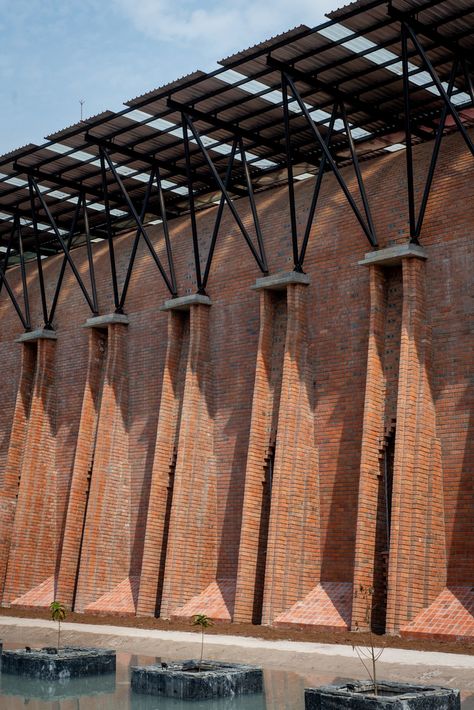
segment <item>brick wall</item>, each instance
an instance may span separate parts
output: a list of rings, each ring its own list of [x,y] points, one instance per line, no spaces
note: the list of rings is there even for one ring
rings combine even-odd
[[[190,519],[191,531],[209,530],[208,547],[193,552],[209,561],[204,575],[194,578],[193,555],[184,552],[147,524],[148,501],[156,501],[161,406],[167,401],[166,371],[169,366],[168,314],[158,309],[169,296],[145,247],[139,246],[126,307],[130,325],[109,339],[98,439],[104,453],[95,455],[78,590],[79,608],[123,585],[137,594],[132,578],[143,575],[143,613],[154,613],[163,574],[163,614],[204,592],[213,579],[236,582],[249,518],[245,498],[254,464],[259,487],[265,472],[265,445],[254,448],[253,414],[258,404],[254,395],[259,374],[260,295],[250,288],[260,273],[231,215],[225,210],[208,287],[213,304],[198,327],[207,329],[198,346],[191,327],[190,341],[201,355],[188,356],[182,407],[169,530],[182,531],[184,512],[194,491],[197,496]],[[389,376],[387,326],[378,342],[382,350],[383,390],[388,396],[373,428],[379,438],[392,416],[394,397],[406,399],[416,387],[424,406],[415,435],[418,461],[395,463],[395,470],[418,471],[439,509],[441,474],[443,483],[446,568],[446,585],[472,586],[474,563],[472,460],[472,392],[468,378],[472,345],[467,327],[472,266],[473,162],[458,136],[450,136],[443,145],[421,239],[428,256],[425,268],[426,295],[423,307],[417,305],[415,344],[405,357],[417,359],[417,386]],[[326,590],[346,590],[354,581],[361,473],[367,452],[366,382],[369,337],[378,338],[371,325],[370,270],[357,264],[369,246],[332,175],[324,178],[318,214],[312,229],[305,266],[311,282],[306,288],[306,346],[311,376],[314,446],[319,462],[320,572],[316,562],[308,574]],[[68,268],[57,311],[53,381],[48,381],[48,393],[32,399],[31,413],[40,406],[49,412],[40,435],[49,445],[41,447],[27,434],[25,441],[29,472],[21,470],[26,492],[32,482],[44,492],[39,509],[47,509],[51,488],[55,496],[48,554],[34,544],[21,574],[13,547],[9,566],[12,570],[5,605],[54,574],[81,442],[82,411],[86,383],[89,379],[87,306]],[[362,169],[382,247],[407,241],[404,152],[363,162]],[[3,289],[0,300],[2,366],[9,375],[2,390],[0,421],[0,489],[5,500],[12,501],[9,456],[23,415],[15,409],[24,383],[16,338],[22,329]],[[256,196],[271,273],[291,270],[291,241],[286,190],[282,186]],[[422,566],[421,584],[401,561],[395,577],[411,580],[412,598],[402,599],[402,590],[392,591],[393,629],[436,595],[431,562]],[[180,295],[195,292],[192,248],[186,216],[170,224]],[[45,540],[44,520],[20,489],[14,525],[15,537]],[[106,243],[94,245],[101,314],[113,311]],[[313,180],[296,184],[297,215],[301,230],[308,211]],[[216,207],[197,215],[203,260],[211,237]],[[33,326],[41,325],[41,309],[34,264],[28,265]],[[123,283],[130,247],[130,234],[115,239],[119,281]],[[432,145],[415,147],[417,191],[427,171]],[[282,570],[282,607],[307,588],[295,586],[293,573]],[[239,592],[247,584],[239,573],[235,617],[244,619],[254,612],[251,588],[241,608]],[[61,257],[44,260],[48,298],[52,297]],[[158,226],[149,231],[160,257],[164,255],[163,233]],[[86,279],[87,261],[83,249],[74,250],[75,263]],[[246,225],[251,225],[250,209],[245,199],[236,203]],[[16,268],[8,272],[13,289],[19,294],[21,278]],[[342,170],[355,193],[357,183],[349,167]],[[411,552],[417,561],[428,559],[424,546]],[[404,288],[422,275],[404,274]],[[169,473],[168,454],[158,477]],[[432,550],[439,550],[441,533],[436,532]],[[163,572],[163,550],[166,545],[168,571]],[[400,442],[400,417],[397,413],[396,436]],[[296,326],[288,312],[288,330]],[[211,484],[204,493],[202,475]],[[206,373],[200,371],[202,357],[206,363]],[[377,383],[376,371],[368,380]]]

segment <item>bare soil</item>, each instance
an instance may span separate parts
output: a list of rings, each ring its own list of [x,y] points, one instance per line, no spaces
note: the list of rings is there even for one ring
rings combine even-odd
[[[252,637],[273,640],[280,640],[364,646],[370,643],[369,634],[362,632],[335,632],[313,629],[283,629],[250,624],[218,623],[206,630],[206,637],[213,634]],[[192,626],[186,621],[171,621],[159,618],[110,615],[94,615],[69,612],[65,621],[80,624],[107,625],[145,629],[153,629],[169,631],[183,631],[200,634],[200,629]],[[419,638],[403,638],[396,636],[374,635],[376,645],[386,647],[474,655],[474,639],[442,640]],[[7,608],[0,608],[0,617],[5,616],[35,619],[50,619],[50,613],[47,609],[26,610]]]

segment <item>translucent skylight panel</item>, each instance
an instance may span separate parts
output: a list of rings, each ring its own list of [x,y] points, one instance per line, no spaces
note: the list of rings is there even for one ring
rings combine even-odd
[[[48,194],[48,196],[53,198],[56,199],[64,200],[72,202],[77,203],[78,199],[77,197],[75,198],[71,198],[71,196],[67,193],[63,192],[59,190],[51,190]],[[43,186],[39,186],[41,190],[41,188]]]
[[[471,103],[471,99],[470,95],[464,92],[460,91],[460,92],[452,96],[451,99],[452,103],[456,105],[459,105],[467,103]]]
[[[186,196],[189,194],[189,191],[187,187],[182,186],[174,189],[173,192],[174,192],[181,195]]]
[[[354,34],[353,31],[345,27],[339,23],[334,23],[326,27],[321,28],[318,33],[327,38],[334,41],[338,41]]]
[[[252,165],[254,165],[263,169],[267,169],[273,167],[275,167],[276,163],[267,159],[260,159],[252,162]]]
[[[400,143],[396,143],[391,145],[384,148],[385,151],[390,152],[396,152],[402,150],[403,150],[407,147],[404,144]]]
[[[105,211],[105,209],[103,205],[99,203],[91,202],[89,203],[88,203],[87,207],[92,210],[101,212]],[[114,216],[121,217],[125,216],[129,213],[115,208],[110,210],[110,214]]]
[[[316,123],[325,123],[329,121],[331,117],[329,113],[320,109],[315,109],[305,104],[309,111],[310,115]]]

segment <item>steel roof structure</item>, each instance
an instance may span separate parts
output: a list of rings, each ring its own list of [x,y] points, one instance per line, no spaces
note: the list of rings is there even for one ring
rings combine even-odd
[[[30,325],[27,311],[20,307],[9,287],[6,272],[9,267],[35,257],[41,277],[41,258],[60,252],[74,271],[71,248],[86,243],[93,268],[90,240],[108,239],[116,309],[123,310],[125,299],[118,293],[113,256],[113,237],[119,231],[136,227],[138,240],[144,238],[171,295],[177,292],[167,220],[190,213],[198,292],[204,292],[224,206],[228,205],[262,273],[267,273],[266,257],[253,193],[276,183],[288,184],[295,270],[301,270],[323,176],[328,170],[334,173],[372,248],[378,245],[358,161],[404,147],[407,158],[408,207],[411,241],[418,242],[442,136],[453,130],[460,131],[472,155],[474,150],[467,128],[474,124],[473,35],[474,0],[358,0],[330,14],[327,22],[313,29],[304,25],[220,61],[220,68],[210,74],[199,71],[127,102],[122,112],[107,111],[47,137],[43,146],[30,144],[0,158],[0,289],[4,284],[26,329]],[[418,211],[413,192],[412,145],[433,140],[433,158],[423,198]],[[205,274],[201,274],[195,210],[219,203],[214,233]],[[298,241],[294,196],[294,180],[316,175],[314,195],[303,240]],[[162,223],[167,246],[168,264],[161,264],[147,233],[147,225]],[[250,199],[257,241],[248,234],[233,203],[238,196]],[[359,183],[359,195],[351,195],[339,168],[352,162]],[[97,302],[74,272],[93,312],[97,312]],[[51,326],[51,314],[44,308],[45,326]]]

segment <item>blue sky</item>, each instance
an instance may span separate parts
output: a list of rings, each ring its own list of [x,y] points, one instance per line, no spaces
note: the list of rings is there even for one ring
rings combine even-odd
[[[331,0],[13,0],[0,0],[0,155],[30,142],[42,143],[44,136],[77,122],[80,118],[80,99],[84,99],[84,118],[108,109],[121,110],[123,102],[197,69],[212,70],[219,59],[299,24],[315,25],[325,20],[324,13],[345,3]]]

